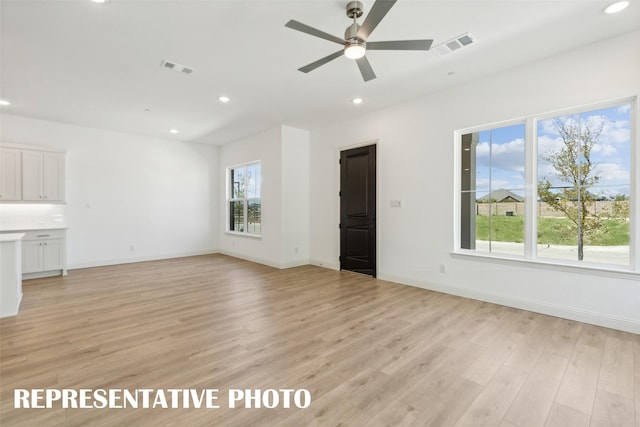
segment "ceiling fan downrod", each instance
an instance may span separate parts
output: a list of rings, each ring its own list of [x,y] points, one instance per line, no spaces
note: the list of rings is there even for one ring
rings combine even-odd
[[[346,29],[344,38],[346,42],[344,50],[345,56],[350,59],[357,59],[363,57],[366,51],[366,42],[357,36],[361,26],[357,23],[357,19],[363,15],[363,4],[359,1],[350,1],[346,7],[346,13],[348,17],[353,19],[353,23]]]

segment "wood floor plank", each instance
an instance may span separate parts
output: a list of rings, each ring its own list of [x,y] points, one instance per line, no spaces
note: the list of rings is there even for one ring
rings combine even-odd
[[[515,399],[527,377],[519,371],[506,367],[502,367],[494,376],[458,421],[455,425],[456,427],[471,426],[494,426],[499,425],[512,403]]]
[[[603,353],[603,348],[592,347],[588,345],[578,344],[571,358],[570,362],[555,400],[557,403],[581,412],[590,415],[592,412],[598,381]]]
[[[635,425],[634,403],[632,399],[628,398],[599,389],[598,389],[595,400],[593,413],[591,419],[591,426],[631,427]]]
[[[554,403],[546,422],[545,427],[589,427],[590,423],[590,416],[586,414],[558,403]]]
[[[568,360],[567,358],[548,352],[544,352],[539,359],[534,369],[529,375],[509,410],[505,416],[506,420],[517,426],[526,427],[544,426],[546,420],[552,405],[557,390],[564,375]]]
[[[0,426],[158,426],[207,425],[240,426],[415,426],[490,425],[495,426],[542,425],[582,426],[640,425],[640,338],[636,335],[397,284],[365,276],[309,266],[281,270],[221,255],[210,255],[69,271],[68,276],[25,281],[20,315],[0,320]],[[219,409],[14,409],[13,390],[17,388],[126,389],[219,388]],[[309,408],[229,408],[228,389],[307,389],[313,398]]]
[[[630,399],[634,399],[634,376],[628,373],[633,372],[634,358],[633,342],[627,340],[623,340],[612,336],[608,336],[605,341],[604,351],[600,375],[598,383],[598,388]]]

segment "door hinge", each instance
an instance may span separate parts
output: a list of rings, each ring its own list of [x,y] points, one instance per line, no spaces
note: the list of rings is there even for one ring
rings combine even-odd
[[[341,164],[341,159],[342,158],[338,159],[338,163]]]
[[[342,261],[341,256],[339,256],[339,261]]]
[[[341,222],[339,225],[339,229],[341,229]]]
[[[341,197],[341,191],[339,191],[339,197]]]

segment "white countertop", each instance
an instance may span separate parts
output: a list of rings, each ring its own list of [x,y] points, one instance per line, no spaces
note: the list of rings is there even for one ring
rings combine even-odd
[[[4,242],[17,241],[22,240],[25,234],[23,233],[8,233],[4,234],[0,234],[0,242]]]
[[[69,227],[64,224],[58,224],[36,225],[25,225],[23,224],[21,225],[0,226],[0,233],[4,233],[22,231],[47,230],[62,229],[66,229]]]

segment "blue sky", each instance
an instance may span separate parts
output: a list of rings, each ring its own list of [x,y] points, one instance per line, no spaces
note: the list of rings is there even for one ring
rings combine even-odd
[[[630,171],[630,105],[595,110],[571,116],[573,120],[578,120],[584,125],[596,125],[604,121],[603,131],[592,151],[592,160],[596,165],[595,171],[601,178],[597,189],[591,189],[593,193],[611,196],[621,193],[629,195]],[[525,124],[521,124],[479,132],[479,142],[476,148],[476,181],[477,197],[481,197],[490,191],[505,188],[523,196],[525,184],[524,171],[525,140]],[[560,149],[563,143],[553,123],[553,119],[539,121],[537,147],[539,156],[547,156]],[[539,157],[538,164],[538,178],[547,177],[553,184],[564,185],[556,178],[554,168]]]

